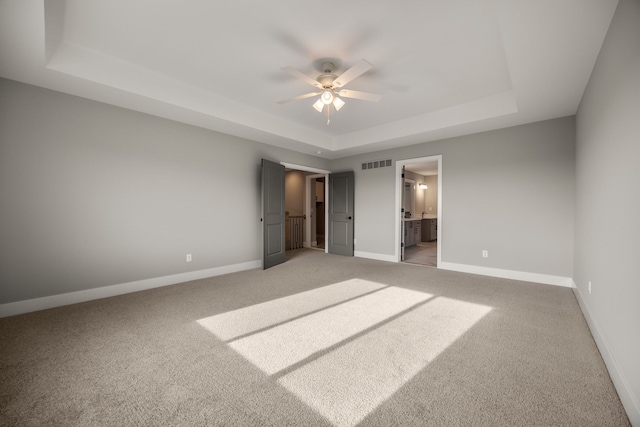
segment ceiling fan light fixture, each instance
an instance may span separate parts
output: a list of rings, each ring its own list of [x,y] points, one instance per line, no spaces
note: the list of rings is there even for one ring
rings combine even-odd
[[[325,104],[324,103],[320,97],[313,105],[313,108],[319,112],[322,112],[323,109]]]
[[[348,84],[353,80],[374,67],[367,60],[362,59],[338,76],[334,74],[335,66],[332,62],[328,61],[322,63],[323,74],[319,75],[315,80],[303,73],[291,67],[284,67],[282,70],[304,81],[314,87],[316,91],[280,101],[277,102],[282,105],[290,102],[317,96],[320,96],[312,105],[315,110],[325,115],[327,119],[327,126],[330,122],[330,118],[331,114],[340,110],[345,105],[345,101],[339,97],[351,98],[373,102],[376,102],[380,100],[381,95],[352,90],[341,90],[342,87]]]
[[[325,89],[322,93],[320,98],[325,105],[328,105],[332,103],[334,99],[334,97],[330,89]]]

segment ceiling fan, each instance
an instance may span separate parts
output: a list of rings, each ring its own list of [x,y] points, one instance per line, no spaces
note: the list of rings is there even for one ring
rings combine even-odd
[[[331,106],[333,106],[337,112],[346,104],[340,97],[358,99],[373,102],[377,102],[381,99],[381,95],[372,93],[343,89],[339,89],[374,67],[366,59],[362,59],[338,77],[335,73],[335,66],[333,62],[327,61],[322,63],[322,73],[315,80],[290,66],[282,68],[282,70],[300,79],[317,88],[319,90],[284,100],[278,101],[279,104],[285,104],[294,101],[319,96],[319,98],[312,106],[319,112],[325,112],[327,119],[327,126],[330,122]]]

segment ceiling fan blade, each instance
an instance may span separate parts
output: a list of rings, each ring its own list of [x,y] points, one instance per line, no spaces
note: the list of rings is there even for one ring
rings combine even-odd
[[[342,74],[336,78],[332,85],[336,88],[344,86],[359,76],[373,68],[373,65],[364,59],[362,59]]]
[[[293,76],[298,78],[317,88],[322,88],[322,85],[317,81],[292,67],[288,66],[281,69]]]
[[[381,99],[382,95],[378,94],[371,93],[359,91],[349,90],[344,89],[338,92],[338,95],[346,98],[350,98],[368,101],[373,102],[377,102]]]
[[[279,101],[277,103],[282,105],[291,102],[311,97],[316,96],[321,94],[321,92],[311,92],[313,93],[309,93],[301,95],[291,98]]]

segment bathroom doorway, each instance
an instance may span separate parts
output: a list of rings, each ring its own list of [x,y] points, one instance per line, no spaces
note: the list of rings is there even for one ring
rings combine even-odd
[[[397,258],[399,262],[435,267],[440,266],[442,239],[441,228],[442,220],[442,182],[441,175],[442,156],[431,156],[427,157],[397,161],[396,212]]]

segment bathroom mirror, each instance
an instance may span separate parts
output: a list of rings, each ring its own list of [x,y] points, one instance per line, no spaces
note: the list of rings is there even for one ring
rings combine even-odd
[[[405,213],[405,217],[407,217],[406,213],[409,212],[412,214],[408,216],[415,216],[415,181],[411,179],[405,178],[404,181],[403,204],[404,211]]]

